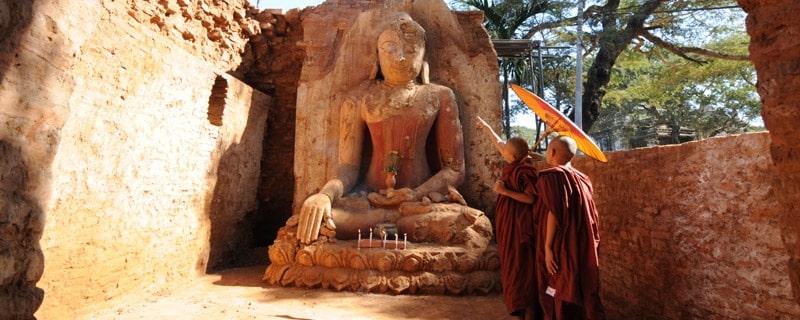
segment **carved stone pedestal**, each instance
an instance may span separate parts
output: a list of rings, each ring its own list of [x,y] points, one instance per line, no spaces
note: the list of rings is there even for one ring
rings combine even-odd
[[[484,294],[500,291],[499,260],[496,247],[492,245],[478,249],[427,244],[409,244],[405,250],[374,248],[357,248],[356,240],[329,243],[319,242],[306,246],[299,245],[295,239],[279,239],[269,249],[270,264],[266,270],[263,279],[272,285],[293,286],[308,288],[324,288],[340,291],[344,290],[361,292],[403,294]]]

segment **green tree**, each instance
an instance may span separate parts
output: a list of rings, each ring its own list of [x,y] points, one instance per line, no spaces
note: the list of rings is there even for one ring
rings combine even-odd
[[[583,125],[588,130],[599,119],[603,99],[617,60],[624,51],[633,46],[637,51],[650,52],[669,52],[687,61],[700,65],[707,63],[710,59],[744,61],[748,59],[746,55],[718,51],[708,47],[704,40],[729,31],[726,26],[731,25],[726,19],[737,16],[729,13],[718,15],[723,10],[730,10],[736,6],[735,0],[607,0],[602,4],[598,1],[586,1],[591,5],[581,14],[585,23],[582,27],[587,60],[589,65],[583,86]],[[543,13],[529,17],[525,22],[514,23],[524,38],[538,37],[549,40],[550,44],[576,43],[572,29],[578,16],[566,17],[572,3],[552,1]],[[523,17],[511,13],[512,8],[526,8],[527,4],[537,0],[500,0],[494,1],[458,0],[477,9],[484,10],[487,20],[486,27],[491,30],[503,25],[494,22],[505,16]],[[742,26],[741,20],[736,25]]]
[[[750,125],[760,115],[760,103],[754,87],[755,72],[750,62],[714,59],[698,65],[670,52],[661,52],[656,49],[648,52],[629,50],[622,53],[613,72],[613,80],[609,84],[601,117],[592,132],[595,136],[601,136],[612,145],[628,148],[630,140],[642,133],[641,129],[661,125],[669,129],[670,139],[661,143],[680,143],[681,128],[693,130],[698,140],[723,134],[731,134],[754,130]],[[737,53],[746,50],[747,36],[741,33],[730,33],[726,38],[707,44],[710,49]]]
[[[512,126],[511,131],[512,136],[520,137],[525,139],[529,144],[532,144],[536,142],[536,134],[535,130],[528,127],[520,126]]]
[[[485,19],[484,24],[492,39],[517,39],[522,38],[520,33],[522,28],[527,26],[531,23],[531,19],[537,15],[546,13],[554,8],[554,3],[550,0],[499,0],[495,1],[485,0],[455,0],[451,6],[462,7],[470,7],[484,12]]]
[[[554,2],[550,0],[500,0],[496,1],[482,0],[454,0],[451,5],[460,8],[471,8],[483,11],[485,16],[484,25],[492,39],[521,39],[523,30],[530,29],[530,25],[536,16],[543,15],[554,10]],[[511,83],[534,85],[537,80],[532,77],[537,66],[525,57],[508,57],[500,60],[501,76]],[[519,103],[510,104],[508,118],[504,112],[503,119],[504,132],[509,134],[511,118],[520,113],[525,107]],[[508,87],[504,87],[503,96],[507,94]]]

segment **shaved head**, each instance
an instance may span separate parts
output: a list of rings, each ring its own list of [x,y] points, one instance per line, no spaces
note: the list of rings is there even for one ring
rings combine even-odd
[[[566,136],[558,136],[549,142],[547,154],[548,163],[555,165],[565,165],[570,162],[577,152],[577,143],[573,138]]]
[[[522,159],[526,157],[529,151],[528,144],[526,140],[520,137],[512,137],[506,141],[506,144],[512,147],[513,149],[512,153],[516,160]]]

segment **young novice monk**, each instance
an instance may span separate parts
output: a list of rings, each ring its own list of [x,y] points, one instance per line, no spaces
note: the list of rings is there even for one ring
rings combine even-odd
[[[537,249],[536,258],[539,270],[540,296],[545,319],[571,320],[576,319],[605,319],[605,312],[599,294],[598,246],[599,242],[598,225],[598,215],[592,196],[593,191],[590,179],[569,164],[577,150],[576,143],[571,137],[559,136],[551,141],[547,148],[546,161],[552,167],[538,171],[537,192],[539,199],[536,209],[540,231],[537,238],[543,245]]]
[[[500,261],[502,289],[505,303],[509,313],[521,319],[541,319],[541,310],[539,303],[537,279],[535,269],[535,239],[533,221],[533,205],[536,199],[534,195],[535,189],[536,170],[527,162],[528,146],[525,140],[517,137],[511,138],[504,143],[485,121],[478,116],[478,127],[486,130],[500,154],[509,163],[503,168],[501,180],[495,183],[494,191],[498,193],[495,214],[496,237]]]

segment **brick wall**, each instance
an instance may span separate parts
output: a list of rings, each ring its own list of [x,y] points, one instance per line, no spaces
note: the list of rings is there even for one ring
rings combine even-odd
[[[247,19],[246,1],[231,1],[210,6],[188,1],[76,2],[0,2],[0,172],[0,316],[29,318],[42,301],[41,288],[47,293],[37,316],[44,319],[69,318],[77,309],[101,307],[105,301],[129,294],[161,295],[208,268],[229,263],[236,252],[250,241],[246,232],[240,232],[254,210],[266,113],[271,99],[224,73],[238,63],[249,35],[260,30],[256,21]],[[214,102],[212,98],[214,83],[223,85]]]
[[[254,243],[259,246],[266,246],[272,243],[279,229],[292,214],[292,208],[294,188],[295,179],[293,170],[294,156],[296,105],[298,81],[306,54],[304,48],[298,45],[302,41],[304,32],[302,20],[311,10],[302,10],[292,9],[284,15],[277,12],[281,10],[264,10],[255,17],[260,22],[263,32],[252,39],[243,56],[242,63],[235,72],[255,88],[272,96],[275,101],[269,111],[268,124],[264,139],[264,149],[262,163],[261,182],[259,186],[259,206],[252,228],[254,236]]]
[[[779,217],[782,212],[776,204],[776,196],[771,183],[772,168],[769,152],[770,139],[766,132],[712,139],[675,146],[668,146],[610,153],[607,165],[586,159],[575,160],[575,165],[591,177],[595,188],[595,197],[601,216],[601,266],[602,296],[611,314],[620,319],[735,319],[744,318],[794,319],[800,316],[800,308],[792,300],[784,247],[781,239]]]
[[[784,242],[790,258],[788,260],[790,279],[794,289],[794,299],[800,304],[800,220],[796,218],[800,209],[800,152],[800,126],[797,125],[800,120],[800,35],[800,2],[787,0],[738,0],[739,5],[748,13],[746,22],[751,41],[749,48],[752,62],[757,72],[757,89],[763,105],[762,114],[766,128],[770,131],[771,141],[770,151],[774,165],[774,181],[778,206],[782,209],[781,226]]]

